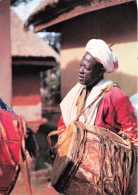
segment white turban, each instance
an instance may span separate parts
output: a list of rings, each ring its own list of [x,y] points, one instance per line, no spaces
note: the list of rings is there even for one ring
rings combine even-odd
[[[86,52],[90,53],[96,60],[102,64],[103,64],[104,67],[107,73],[108,71],[108,73],[115,72],[117,70],[119,65],[118,66],[118,61],[117,56],[113,53],[109,47],[103,40],[97,39],[93,39],[89,41],[86,46]]]

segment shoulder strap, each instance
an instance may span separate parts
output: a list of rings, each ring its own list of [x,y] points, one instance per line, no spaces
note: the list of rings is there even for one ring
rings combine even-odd
[[[78,121],[80,116],[81,116],[83,112],[84,112],[94,103],[102,96],[107,92],[110,91],[111,87],[116,85],[117,86],[118,86],[117,83],[113,82],[114,83],[111,83],[105,87],[105,88],[101,90],[101,93],[90,103],[92,104],[89,104],[86,108],[82,109],[78,115],[77,116],[76,121]]]
[[[30,182],[30,174],[27,162],[27,160],[23,161],[22,150],[20,150],[19,157],[20,166],[22,175],[26,189],[26,190],[28,194],[28,195],[32,195],[32,192]]]
[[[24,138],[23,136],[22,145],[20,149],[19,156],[19,161],[22,175],[26,189],[26,190],[28,194],[28,195],[32,195],[32,192],[30,180],[30,173],[27,161],[26,155],[25,142]],[[20,119],[22,123],[23,126],[22,127],[20,123],[20,127],[19,129],[24,136],[25,136],[27,132],[26,125],[26,124],[23,118],[21,117]],[[25,159],[24,161],[23,157],[24,155]]]

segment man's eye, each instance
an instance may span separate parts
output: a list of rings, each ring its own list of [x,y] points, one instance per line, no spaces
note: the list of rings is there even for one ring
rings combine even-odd
[[[86,66],[86,70],[90,71],[91,69],[87,67]]]

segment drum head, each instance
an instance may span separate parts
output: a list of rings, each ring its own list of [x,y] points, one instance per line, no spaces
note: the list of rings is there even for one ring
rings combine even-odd
[[[83,128],[84,127],[78,128],[75,124],[75,122],[72,122],[69,126],[67,130],[65,132],[65,139],[61,146],[59,147],[54,163],[52,173],[51,182],[53,187],[59,192],[64,192],[64,191],[66,188],[68,183],[71,178],[75,173],[81,160],[83,153],[84,148],[84,144],[85,136],[84,137],[85,132]]]

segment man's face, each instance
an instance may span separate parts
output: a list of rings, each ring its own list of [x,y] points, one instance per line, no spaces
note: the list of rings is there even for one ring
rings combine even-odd
[[[91,86],[89,85],[94,85],[99,79],[98,74],[100,74],[97,70],[97,66],[99,65],[97,61],[88,53],[85,53],[85,54],[82,59],[80,64],[79,75],[79,81],[82,85]]]

